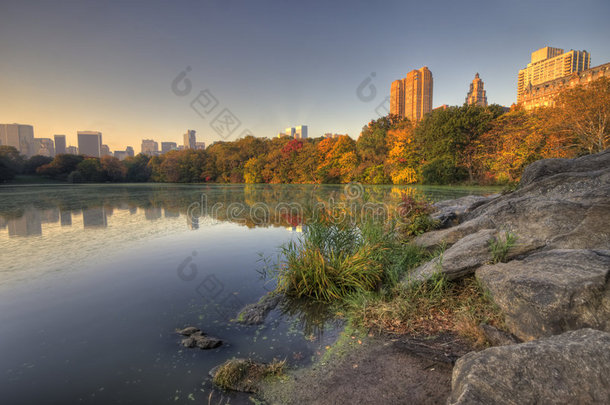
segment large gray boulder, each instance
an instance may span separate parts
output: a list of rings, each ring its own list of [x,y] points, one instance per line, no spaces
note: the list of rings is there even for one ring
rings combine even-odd
[[[537,161],[527,166],[522,175],[520,183],[522,187],[531,184],[544,178],[552,176],[556,174],[568,172],[586,172],[599,170],[600,168],[607,167],[610,163],[610,149],[596,154],[583,156],[575,159],[545,159]]]
[[[509,262],[483,266],[476,271],[476,276],[490,292],[494,301],[501,309],[505,315],[506,324],[511,333],[523,340],[529,340],[561,333],[565,331],[586,327],[590,327],[610,332],[610,250],[557,249],[535,253],[521,260],[514,260]]]
[[[446,228],[458,224],[466,214],[478,207],[500,196],[498,194],[487,196],[482,196],[470,195],[462,197],[456,199],[440,201],[433,204],[434,211],[430,216],[437,223],[439,228]]]
[[[520,188],[515,192],[492,199],[480,205],[463,215],[463,220],[458,226],[426,233],[415,239],[415,243],[428,249],[443,244],[452,245],[465,236],[483,229],[505,229],[511,231],[521,238],[536,239],[544,242],[547,248],[579,248],[604,249],[610,246],[610,150],[595,155],[591,155],[575,159],[547,159],[532,164],[525,170]]]
[[[478,352],[472,352],[458,359],[453,371],[452,382],[452,392],[447,402],[451,405],[504,404],[522,405],[533,404],[610,404],[610,334],[592,329],[580,329],[549,338],[514,345],[494,347]]]
[[[476,268],[489,263],[493,260],[492,252],[490,246],[491,241],[496,239],[502,241],[506,239],[506,232],[499,232],[494,229],[484,229],[464,237],[448,249],[441,255],[416,268],[407,278],[408,281],[423,281],[430,278],[436,273],[441,273],[449,280],[457,279],[474,272]],[[518,240],[509,250],[506,257],[507,260],[516,257],[542,246],[540,241],[530,239],[528,240]]]

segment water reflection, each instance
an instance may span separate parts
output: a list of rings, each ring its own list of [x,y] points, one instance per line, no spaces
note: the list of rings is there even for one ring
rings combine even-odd
[[[83,217],[83,228],[106,228],[113,222],[110,218],[115,210],[124,211],[131,215],[143,215],[146,221],[168,220],[183,217],[187,229],[198,230],[203,219],[240,224],[249,227],[284,227],[294,232],[302,232],[305,212],[313,207],[341,205],[350,209],[357,200],[364,211],[366,204],[371,212],[375,212],[374,204],[383,205],[386,213],[398,204],[402,193],[422,195],[432,200],[439,200],[469,194],[489,194],[495,189],[473,188],[370,186],[349,189],[345,186],[283,185],[183,185],[146,184],[142,185],[95,185],[0,187],[0,229],[7,229],[8,237],[26,237],[43,235],[47,224],[61,223],[61,227],[72,227],[74,214]]]

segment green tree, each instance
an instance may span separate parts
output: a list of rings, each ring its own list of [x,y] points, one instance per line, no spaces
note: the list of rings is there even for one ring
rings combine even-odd
[[[80,162],[77,166],[77,171],[80,172],[85,181],[94,182],[102,182],[106,180],[106,177],[101,165],[99,159],[94,157],[89,157]]]

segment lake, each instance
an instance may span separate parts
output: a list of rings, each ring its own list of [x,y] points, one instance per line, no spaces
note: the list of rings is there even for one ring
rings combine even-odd
[[[265,263],[275,260],[278,247],[306,231],[307,214],[314,207],[350,206],[356,200],[390,210],[400,201],[401,193],[419,194],[435,201],[471,194],[491,194],[498,188],[331,185],[271,185],[84,184],[78,185],[46,185],[0,186],[0,404],[53,404],[206,403],[213,387],[208,376],[209,369],[233,357],[251,357],[258,360],[286,359],[290,367],[311,363],[336,337],[340,323],[326,320],[320,309],[294,306],[275,309],[263,326],[243,326],[231,321],[245,304],[254,302],[274,286],[260,275]],[[227,343],[213,350],[184,349],[174,329],[194,325],[211,335],[222,339]],[[251,403],[246,394],[228,394],[215,390],[213,403],[219,403],[221,395],[232,404]]]

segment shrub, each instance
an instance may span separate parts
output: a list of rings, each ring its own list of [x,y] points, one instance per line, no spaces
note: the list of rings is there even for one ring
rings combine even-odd
[[[414,197],[405,193],[402,196],[402,200],[399,206],[398,213],[399,221],[401,224],[401,231],[408,236],[415,236],[433,229],[436,227],[435,221],[430,218],[430,215],[434,209],[430,203],[426,200],[424,198]]]

